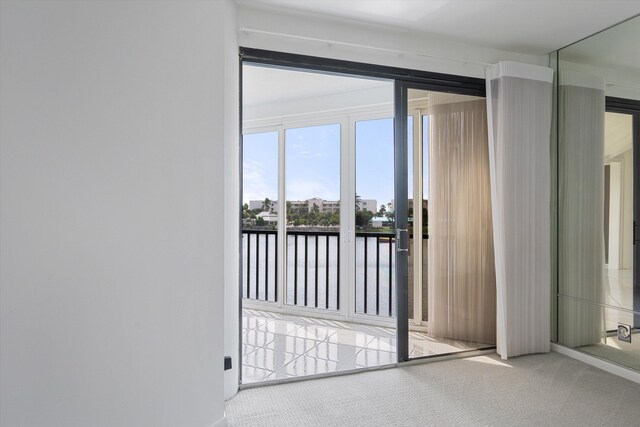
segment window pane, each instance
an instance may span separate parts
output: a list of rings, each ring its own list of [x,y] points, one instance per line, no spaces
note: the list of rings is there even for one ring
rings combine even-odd
[[[277,202],[278,188],[278,133],[276,131],[243,135],[243,142],[243,265],[248,267],[243,269],[243,297],[265,301],[275,301],[276,275],[277,270],[276,265],[277,218],[278,206]]]
[[[358,121],[355,125],[356,165],[356,210],[355,214],[356,234],[356,269],[355,273],[356,289],[356,312],[386,316],[391,316],[395,312],[392,299],[395,280],[392,273],[393,253],[393,220],[392,207],[394,191],[394,131],[392,117],[382,119]]]
[[[286,159],[287,250],[287,304],[333,309],[338,309],[338,253],[340,218],[340,124],[335,124],[291,129],[285,131]]]

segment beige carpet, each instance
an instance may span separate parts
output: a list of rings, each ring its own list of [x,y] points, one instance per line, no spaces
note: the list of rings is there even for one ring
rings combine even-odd
[[[230,427],[253,426],[267,427],[360,426],[473,426],[640,426],[640,385],[555,353],[515,358],[503,362],[495,355],[439,362],[358,374],[243,390],[226,404],[226,412]]]

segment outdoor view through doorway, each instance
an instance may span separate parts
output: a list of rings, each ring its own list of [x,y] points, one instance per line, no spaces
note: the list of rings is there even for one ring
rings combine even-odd
[[[242,212],[242,384],[365,368],[398,362],[396,326],[396,255],[394,141],[394,81],[313,72],[243,63]],[[428,287],[431,279],[427,266],[430,252],[428,228],[430,159],[429,92],[413,98],[406,118],[410,163],[408,171],[410,238],[408,291],[410,296],[409,323],[409,357],[419,357],[482,348],[493,345],[494,336],[469,335],[443,330],[436,336],[430,332],[430,313],[440,313],[443,304],[452,310],[443,316],[467,318],[478,311],[457,297],[431,308],[430,292],[440,295],[446,289],[463,299],[472,297],[471,285],[460,284],[438,269],[439,288]],[[490,293],[489,284],[475,291]],[[442,266],[449,261],[438,259],[435,265]],[[468,274],[485,274],[479,269]],[[472,196],[470,191],[459,197]]]

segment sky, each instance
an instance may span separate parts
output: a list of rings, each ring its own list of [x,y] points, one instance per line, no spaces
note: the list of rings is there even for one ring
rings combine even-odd
[[[328,200],[340,200],[340,124],[329,124],[319,126],[285,129],[286,197],[289,200],[305,200],[316,197]],[[379,209],[382,203],[387,204],[393,199],[394,183],[393,118],[359,121],[355,123],[356,147],[356,193],[363,199],[376,199]],[[278,135],[277,131],[243,135],[243,202],[247,203],[251,200],[278,199]],[[413,138],[412,117],[409,117],[408,136],[410,142]],[[409,177],[413,176],[412,157],[412,150],[409,150]],[[412,179],[409,179],[409,194],[413,191]]]

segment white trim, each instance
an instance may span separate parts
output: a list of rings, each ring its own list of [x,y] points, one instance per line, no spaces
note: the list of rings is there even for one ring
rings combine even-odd
[[[423,139],[422,118],[421,110],[417,109],[412,111],[413,123],[413,163],[413,235],[414,244],[413,261],[413,321],[414,325],[418,326],[422,324],[422,308],[423,258],[423,220],[422,209],[423,191],[422,187],[423,177],[422,166],[423,150],[422,143]]]
[[[560,345],[556,343],[551,343],[551,350],[582,362],[597,368],[637,383],[640,383],[640,372],[622,366],[584,353],[577,350]]]
[[[228,426],[228,422],[226,416],[226,415],[212,424],[211,427],[226,427]]]
[[[609,187],[609,204],[608,208],[609,212],[608,237],[608,259],[607,268],[621,269],[622,236],[623,204],[623,185],[624,179],[622,162],[617,161],[609,163],[610,170]]]
[[[287,221],[286,214],[286,183],[285,179],[286,163],[286,156],[285,133],[282,126],[277,126],[278,138],[278,214],[277,237],[279,246],[277,251],[278,261],[278,271],[276,279],[277,298],[274,304],[279,307],[283,307],[283,302],[286,297],[285,291],[286,287],[285,284],[287,280],[287,257],[286,253],[288,247],[287,242],[286,225]],[[243,186],[244,184],[244,175],[243,177]]]
[[[488,132],[490,179],[492,206],[494,249],[496,252],[502,248],[503,235],[502,228],[495,225],[502,222],[501,210],[498,207],[498,202],[495,152],[494,117],[492,90],[492,79],[487,69],[486,91]],[[502,258],[497,253],[495,257],[496,289],[496,299],[497,303],[496,310],[497,325],[496,332],[496,351],[503,359],[507,359],[506,348],[506,341],[508,324],[505,322],[506,316],[506,298],[503,287],[498,285],[498,283],[504,283],[506,275],[505,268]]]
[[[487,68],[487,79],[491,80],[502,77],[517,77],[532,80],[537,80],[552,83],[553,79],[554,70],[548,67],[541,66],[509,61],[502,61]]]
[[[354,132],[348,115],[343,115],[340,119],[340,178],[340,229],[341,233],[339,241],[340,247],[340,256],[338,260],[340,267],[339,312],[346,317],[351,317],[355,298],[355,287],[352,270],[355,263],[355,252],[352,248],[355,244],[354,232],[355,222],[352,210],[355,203],[355,151]]]
[[[269,124],[270,125],[265,125],[252,127],[244,129],[243,128],[243,132],[242,136],[244,136],[256,134],[261,133],[278,132],[281,126],[277,125]]]

